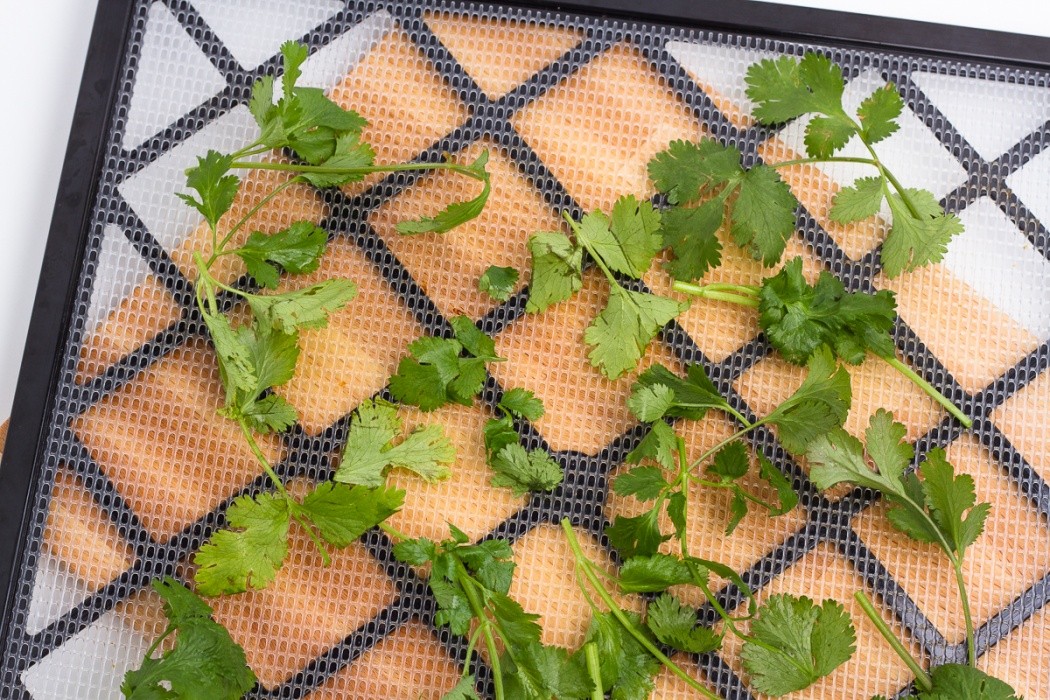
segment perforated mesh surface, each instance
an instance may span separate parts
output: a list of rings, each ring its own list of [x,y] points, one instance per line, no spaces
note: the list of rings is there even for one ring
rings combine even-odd
[[[608,494],[609,479],[642,434],[623,407],[632,380],[606,381],[587,363],[581,333],[607,294],[592,276],[577,297],[541,315],[524,316],[524,291],[500,305],[477,293],[476,278],[489,264],[527,268],[524,241],[532,231],[559,228],[558,213],[607,206],[621,193],[651,194],[644,164],[673,139],[712,136],[741,145],[748,160],[789,158],[801,148],[801,122],[777,131],[754,125],[742,87],[745,68],[760,57],[815,48],[759,38],[524,11],[419,3],[163,1],[137,4],[45,455],[9,638],[4,640],[0,698],[110,698],[162,626],[160,607],[147,585],[160,575],[190,576],[189,559],[235,496],[267,486],[235,427],[214,413],[222,398],[213,359],[194,311],[189,256],[206,231],[194,212],[175,199],[184,168],[208,148],[235,150],[255,133],[245,105],[255,77],[276,70],[279,43],[293,37],[311,46],[304,78],[372,121],[365,135],[383,160],[468,159],[490,148],[494,195],[481,218],[443,237],[399,238],[392,227],[401,219],[435,211],[465,184],[447,175],[376,178],[337,193],[290,188],[247,227],[271,232],[300,217],[321,221],[334,240],[318,276],[352,277],[361,293],[325,330],[307,333],[297,377],[280,391],[300,409],[301,424],[263,449],[295,483],[327,478],[354,406],[380,392],[406,345],[419,334],[448,332],[445,318],[463,312],[481,321],[503,357],[478,403],[425,415],[406,412],[406,423],[441,422],[460,453],[451,482],[431,486],[397,474],[409,500],[393,524],[412,535],[441,536],[447,518],[476,538],[495,535],[511,539],[520,565],[512,593],[544,619],[545,641],[575,646],[587,624],[557,520],[570,516],[595,559],[615,565],[601,533],[606,520],[635,506]],[[903,181],[933,190],[968,226],[943,262],[891,281],[880,273],[877,251],[886,223],[832,224],[826,215],[832,193],[863,173],[852,168],[801,166],[783,171],[802,204],[788,255],[802,255],[809,275],[828,268],[853,289],[894,289],[901,307],[895,335],[900,356],[976,419],[969,433],[881,362],[851,368],[855,399],[847,427],[857,433],[880,405],[906,422],[919,454],[942,445],[995,511],[967,563],[982,665],[1033,698],[1050,688],[1050,630],[1044,606],[1050,596],[1050,442],[1044,426],[1050,407],[1050,239],[1040,217],[1050,217],[1050,87],[1045,73],[832,47],[849,80],[848,102],[890,79],[908,103],[900,131],[879,149]],[[434,605],[422,575],[394,561],[387,538],[376,530],[323,566],[307,541],[294,540],[285,568],[268,590],[215,601],[217,616],[243,646],[261,682],[256,697],[435,698],[454,684],[465,656],[465,641],[433,626]],[[910,675],[851,606],[853,590],[867,590],[916,655],[936,663],[963,658],[961,613],[932,551],[900,540],[863,491],[818,494],[772,432],[760,428],[752,443],[794,480],[803,508],[775,522],[753,514],[730,540],[721,536],[728,504],[723,495],[697,490],[689,539],[694,552],[730,563],[764,597],[781,590],[840,599],[859,623],[858,652],[851,662],[798,698],[853,698],[901,691]],[[731,403],[747,416],[763,414],[801,381],[800,371],[772,356],[751,313],[697,302],[652,345],[642,364],[702,362]],[[480,430],[504,387],[526,386],[544,399],[549,413],[522,434],[529,445],[549,448],[566,469],[566,483],[554,494],[518,499],[489,485]],[[677,659],[727,698],[751,698],[731,645],[722,653]],[[732,245],[710,280],[757,284],[765,271]],[[713,416],[683,428],[691,453],[713,444],[733,427]],[[238,218],[280,179],[252,175],[233,210]],[[692,697],[673,676],[663,674],[655,698]],[[646,283],[668,294],[666,277],[654,269]],[[220,276],[236,281],[244,270],[232,264]],[[738,590],[725,588],[727,604],[739,603]]]

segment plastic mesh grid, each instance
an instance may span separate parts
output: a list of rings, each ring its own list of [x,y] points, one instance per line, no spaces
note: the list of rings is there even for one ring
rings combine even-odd
[[[191,211],[173,197],[182,169],[207,148],[236,149],[254,133],[245,106],[253,79],[276,68],[280,41],[300,38],[312,48],[304,79],[372,120],[366,136],[385,160],[471,158],[482,146],[491,149],[494,193],[483,218],[439,239],[398,239],[393,222],[437,209],[463,183],[442,177],[392,176],[334,193],[292,188],[253,225],[271,231],[300,216],[322,221],[335,240],[320,272],[354,278],[361,295],[325,329],[307,336],[298,377],[282,391],[302,412],[301,425],[265,446],[286,478],[325,479],[345,436],[346,416],[361,400],[379,393],[407,343],[423,332],[443,333],[447,316],[464,312],[481,321],[509,362],[496,366],[480,403],[405,420],[443,423],[460,453],[452,482],[431,486],[398,476],[410,499],[394,524],[410,533],[438,536],[447,517],[476,538],[497,534],[512,540],[520,566],[513,593],[543,618],[549,643],[577,644],[587,621],[567,579],[565,545],[553,524],[568,514],[599,561],[616,559],[600,535],[607,518],[631,508],[608,494],[607,481],[642,435],[622,406],[631,381],[606,382],[588,366],[580,336],[605,294],[591,279],[577,298],[539,316],[524,317],[524,294],[497,305],[475,292],[476,277],[489,264],[525,267],[523,241],[533,231],[558,227],[557,212],[607,205],[620,193],[650,194],[644,163],[671,140],[709,134],[741,145],[747,158],[785,158],[802,147],[800,123],[776,131],[753,125],[742,74],[757,57],[815,48],[755,37],[520,10],[431,3],[237,2],[161,0],[137,4],[44,461],[9,639],[4,640],[0,698],[112,697],[124,670],[137,663],[160,623],[160,609],[147,584],[163,574],[190,575],[187,561],[236,495],[266,487],[236,433],[213,411],[221,399],[213,361],[194,312],[186,256],[203,230]],[[784,172],[802,204],[788,255],[803,255],[809,274],[828,268],[854,289],[893,288],[902,308],[895,338],[902,358],[977,419],[969,435],[922,395],[874,362],[851,369],[856,401],[847,427],[856,431],[879,405],[903,417],[920,454],[942,445],[994,506],[993,520],[968,561],[982,663],[1034,698],[1050,686],[1050,641],[1044,605],[1050,598],[1050,443],[1042,426],[1049,409],[1050,237],[1037,216],[1048,211],[1050,90],[1045,73],[844,48],[828,50],[851,80],[850,96],[891,79],[909,104],[902,129],[881,148],[904,181],[931,188],[969,225],[944,262],[891,282],[881,276],[876,253],[882,224],[832,225],[826,215],[831,194],[861,173],[841,168],[798,167]],[[216,601],[216,614],[244,646],[262,684],[257,697],[437,697],[456,681],[466,643],[433,626],[434,605],[422,575],[394,561],[386,536],[373,531],[325,567],[301,541],[268,590]],[[698,550],[732,564],[763,597],[780,590],[835,597],[850,605],[857,587],[878,594],[886,618],[919,654],[936,662],[961,659],[959,617],[929,553],[894,538],[863,491],[818,494],[772,432],[760,429],[752,442],[793,479],[805,508],[773,524],[749,517],[732,540],[721,537],[726,501],[701,491],[690,543]],[[773,357],[748,314],[698,303],[655,342],[643,362],[703,362],[729,400],[747,416],[763,413],[802,380],[799,371]],[[521,430],[524,441],[551,449],[566,468],[566,483],[552,495],[519,500],[489,486],[479,430],[505,386],[525,386],[544,398],[549,414]],[[855,660],[800,697],[859,697],[900,691],[908,673],[862,623]],[[728,652],[682,659],[727,698],[752,698]],[[725,263],[711,279],[754,284],[764,271],[728,245]],[[700,450],[731,428],[713,417],[685,429],[691,450]],[[274,181],[249,180],[236,207],[245,212]],[[664,673],[655,697],[690,697]],[[729,586],[721,594],[732,605],[739,594]],[[662,292],[662,274],[646,280]]]

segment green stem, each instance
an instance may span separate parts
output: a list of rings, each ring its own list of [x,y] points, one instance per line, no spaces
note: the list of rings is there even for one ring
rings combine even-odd
[[[584,238],[579,235],[580,229],[578,224],[571,216],[568,211],[562,211],[563,217],[569,224],[577,240],[585,249],[605,276],[614,291],[620,288],[619,283],[614,275],[601,258],[593,249]]]
[[[461,677],[469,675],[470,664],[474,654],[478,639],[482,631],[480,624],[471,635],[469,639],[465,657],[465,661],[462,672]]]
[[[175,631],[176,627],[174,624],[169,624],[162,634],[156,639],[154,641],[145,653],[144,658],[150,659],[153,654],[159,647],[167,637],[171,635]]]
[[[484,607],[475,589],[473,580],[457,560],[457,568],[456,577],[469,602],[473,615],[478,619],[489,657],[489,664],[492,671],[495,693],[495,700],[504,700],[505,696],[501,665],[490,622],[485,613]]]
[[[365,175],[373,173],[405,172],[435,170],[445,170],[457,173],[479,181],[484,181],[488,176],[469,167],[448,162],[432,163],[418,163],[384,164],[346,168],[272,162],[234,161],[230,168],[285,171],[301,173],[333,174],[342,175]]]
[[[923,692],[929,692],[933,687],[932,678],[892,632],[875,609],[871,601],[863,591],[858,591],[853,594],[855,599],[861,607],[864,613],[903,662],[907,665],[914,675],[917,683]]]
[[[702,298],[732,303],[741,306],[753,308],[759,308],[760,300],[749,293],[739,293],[731,291],[724,291],[711,285],[699,285],[675,280],[673,287],[674,291]]]
[[[755,496],[746,490],[731,482],[717,482],[699,478],[692,480],[696,483],[707,488],[717,488],[735,490],[739,492],[743,498],[757,505],[770,511],[776,510],[774,506]]]
[[[404,541],[412,539],[410,536],[391,525],[386,521],[379,523],[380,529],[388,535],[391,539],[399,541]]]
[[[953,557],[952,562],[961,603],[962,604],[966,633],[967,655],[968,663],[971,667],[976,668],[976,660],[975,631],[971,611],[969,599],[965,584],[962,568],[962,559]]]
[[[934,387],[911,368],[894,356],[885,356],[884,360],[916,385],[935,401],[960,421],[965,428],[972,428],[973,421]]]
[[[718,696],[689,675],[668,657],[640,631],[635,626],[605,588],[592,570],[592,565],[583,552],[568,519],[564,518],[561,522],[578,568],[588,580],[595,591],[609,609],[611,613],[631,636],[674,674],[709,700],[721,700]]]
[[[872,151],[873,158],[853,157],[841,156],[837,157],[817,158],[813,157],[788,160],[774,163],[765,163],[768,167],[776,169],[799,165],[823,163],[832,163],[836,162],[865,164],[880,167],[880,163]]]
[[[222,251],[232,238],[244,225],[253,216],[281,192],[291,186],[301,181],[300,177],[294,177],[278,186],[255,205],[230,229],[221,241],[216,244],[213,241],[213,248],[212,253],[206,265],[209,269],[216,259],[220,256],[233,253],[238,251]]]
[[[584,646],[584,651],[588,672],[594,685],[591,695],[592,700],[604,700],[604,694],[600,666],[600,661],[597,644],[591,641]]]
[[[752,424],[744,421],[745,427],[730,436],[702,454],[699,458],[692,463],[690,469],[694,469],[703,464],[709,458],[730,443],[742,437],[751,431],[764,424],[768,421],[768,417],[759,420]]]
[[[237,422],[252,452],[277,490],[286,498],[290,497],[284,485],[272,467],[256,441],[250,429],[244,420],[240,418]]]

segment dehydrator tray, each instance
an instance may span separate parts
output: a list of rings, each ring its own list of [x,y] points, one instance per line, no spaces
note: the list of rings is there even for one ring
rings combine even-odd
[[[495,366],[479,402],[404,419],[443,424],[459,455],[450,481],[430,486],[395,474],[409,500],[392,522],[405,533],[441,539],[448,519],[476,540],[494,534],[511,540],[519,567],[511,594],[543,618],[545,642],[578,647],[589,619],[558,522],[569,516],[591,557],[612,566],[617,557],[601,534],[606,521],[633,508],[608,487],[643,432],[624,407],[631,377],[608,382],[588,363],[581,333],[605,299],[600,285],[586,277],[581,295],[540,315],[525,315],[523,290],[501,304],[477,293],[476,280],[489,264],[528,269],[525,239],[534,231],[559,229],[561,210],[607,209],[619,194],[653,195],[645,163],[672,140],[711,136],[738,144],[750,159],[779,158],[802,147],[799,123],[772,129],[754,123],[742,80],[748,64],[768,56],[826,50],[848,76],[846,103],[891,80],[907,103],[900,130],[882,145],[885,159],[906,182],[929,189],[967,225],[942,262],[890,280],[877,264],[884,221],[839,226],[828,219],[830,197],[863,173],[851,166],[800,166],[783,171],[801,205],[788,253],[834,273],[854,289],[893,289],[900,305],[895,340],[901,358],[975,419],[970,431],[880,362],[850,367],[855,400],[846,428],[858,434],[878,406],[893,410],[921,455],[940,445],[993,506],[993,517],[966,560],[982,667],[1034,699],[1050,690],[1050,437],[1050,234],[1050,41],[745,3],[670,3],[654,8],[611,2],[565,8],[439,2],[138,0],[101,3],[2,468],[0,499],[0,698],[109,698],[165,624],[149,582],[166,575],[188,576],[190,558],[235,496],[267,486],[236,427],[215,413],[222,400],[215,363],[193,305],[191,251],[207,233],[199,217],[172,194],[184,187],[182,171],[208,149],[235,150],[255,134],[246,104],[254,79],[279,69],[278,47],[290,38],[310,46],[303,79],[370,120],[364,135],[386,162],[471,157],[488,148],[494,193],[480,218],[442,237],[400,237],[395,223],[439,208],[462,184],[445,175],[399,174],[334,192],[292,187],[251,223],[271,232],[297,219],[319,220],[334,238],[318,276],[348,276],[360,286],[359,297],[324,330],[313,331],[287,396],[301,411],[298,426],[262,446],[284,477],[307,482],[328,477],[354,407],[381,391],[408,343],[461,313],[479,321],[507,362]],[[962,659],[964,632],[948,573],[886,525],[882,505],[861,491],[819,493],[770,431],[758,430],[752,443],[791,478],[803,504],[783,519],[748,516],[732,538],[722,535],[730,498],[698,489],[689,540],[694,550],[731,565],[763,598],[782,591],[838,599],[858,622],[858,651],[850,662],[796,698],[860,698],[901,692],[912,676],[860,615],[851,593],[864,589],[917,657],[935,663]],[[304,537],[292,541],[290,558],[270,589],[214,601],[216,616],[243,647],[260,683],[252,698],[437,698],[457,682],[467,643],[436,625],[424,574],[394,560],[389,539],[376,529],[323,565]],[[802,371],[774,357],[753,316],[716,304],[696,303],[652,345],[642,364],[701,362],[733,405],[761,416],[799,384]],[[567,472],[558,491],[519,498],[490,485],[480,430],[504,387],[524,386],[543,398],[548,410],[521,438],[551,451]],[[724,652],[677,658],[725,698],[753,698],[731,647]],[[755,284],[764,269],[731,245],[711,281]],[[684,430],[692,454],[728,436],[733,425],[713,415]],[[246,213],[274,182],[252,175],[233,209]],[[689,689],[664,672],[652,697],[692,698]],[[655,273],[645,281],[663,293],[668,285]],[[244,270],[230,265],[223,279],[235,281]]]

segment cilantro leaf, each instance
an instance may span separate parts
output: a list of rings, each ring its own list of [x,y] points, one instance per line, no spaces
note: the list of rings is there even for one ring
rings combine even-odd
[[[618,198],[613,207],[611,220],[600,211],[595,211],[583,217],[576,232],[577,237],[585,246],[594,251],[611,270],[638,279],[650,268],[653,257],[664,247],[659,233],[660,215],[648,201],[640,203],[633,195]]]
[[[765,266],[773,266],[780,260],[788,240],[795,231],[795,210],[797,202],[789,187],[781,178],[775,169],[764,165],[757,165],[744,173],[740,181],[739,190],[731,214],[731,233],[737,245],[750,249],[754,258],[762,261]]]
[[[240,184],[240,178],[229,173],[233,163],[233,158],[210,149],[204,157],[198,157],[198,164],[187,171],[187,186],[197,191],[199,198],[183,193],[175,193],[179,198],[201,213],[212,229],[216,227],[220,218],[231,208]]]
[[[130,700],[149,700],[153,698],[214,698],[218,700],[238,700],[257,683],[253,671],[248,667],[244,651],[230,636],[226,629],[211,619],[212,609],[176,580],[169,577],[152,583],[154,591],[164,600],[164,611],[169,620],[168,635],[173,631],[177,634],[175,646],[156,658],[146,656],[139,668],[126,672],[121,688],[123,695]]]
[[[507,652],[501,658],[505,691],[508,697],[530,700],[549,700],[553,697],[566,700],[586,700],[592,686],[580,664],[572,663],[565,649],[540,644],[539,641],[519,646],[513,653]]]
[[[244,419],[253,430],[279,432],[285,430],[295,423],[297,416],[295,409],[282,397],[272,394],[260,397],[263,392],[287,382],[292,378],[299,354],[297,333],[287,333],[267,325],[255,324],[235,329],[232,339],[221,335],[217,341],[214,329],[211,334],[220,360],[220,371],[227,389],[226,405],[218,413],[235,420]],[[231,353],[245,355],[250,367],[251,385],[233,382],[228,369],[232,364]],[[210,329],[221,327],[209,313],[203,312]]]
[[[799,501],[798,495],[794,490],[791,483],[780,470],[775,467],[760,451],[758,457],[760,469],[760,477],[776,490],[779,506],[769,511],[769,515],[776,516],[786,514],[795,508]]]
[[[205,596],[244,592],[250,588],[258,590],[266,587],[273,580],[287,553],[287,539],[290,521],[289,501],[280,495],[264,493],[254,497],[245,495],[234,500],[226,514],[228,529],[217,530],[195,555],[193,562],[199,566],[195,576],[198,591]]]
[[[362,141],[358,131],[359,127],[353,126],[351,131],[336,136],[331,154],[317,162],[318,166],[333,170],[330,172],[306,172],[299,174],[303,179],[318,188],[335,187],[362,180],[366,173],[364,169],[374,164],[375,153],[371,145]]]
[[[664,593],[651,602],[647,609],[647,626],[660,642],[678,650],[693,653],[704,653],[716,650],[721,646],[721,636],[710,629],[702,626],[697,626],[697,610],[682,603],[672,595]]]
[[[632,394],[627,400],[627,406],[630,412],[639,420],[643,422],[651,422],[656,421],[663,417],[674,404],[675,398],[674,391],[666,385],[656,384],[647,386],[637,383],[632,387]]]
[[[432,411],[451,402],[471,406],[473,399],[482,389],[486,380],[486,362],[502,360],[496,356],[494,342],[478,329],[468,317],[456,317],[450,320],[456,339],[426,337],[418,339],[409,345],[410,357],[402,358],[396,374],[390,378],[389,391],[399,402],[417,406],[424,411]],[[460,357],[464,350],[474,356],[469,358]]]
[[[721,197],[716,197],[696,207],[674,207],[663,213],[662,224],[663,245],[671,249],[675,256],[664,267],[676,280],[691,281],[701,278],[710,270],[720,266],[722,246],[717,234],[723,223],[725,204]]]
[[[629,463],[639,463],[646,459],[652,459],[667,469],[675,469],[674,453],[677,438],[672,428],[662,421],[658,421],[651,424],[649,432],[642,438],[637,447],[626,456],[625,461]]]
[[[809,598],[781,594],[772,596],[761,606],[751,624],[751,640],[745,641],[741,653],[744,666],[750,675],[752,687],[759,692],[779,696],[805,688],[821,678],[828,675],[851,657],[855,650],[856,635],[851,622],[842,605],[832,600],[826,600],[819,607]]]
[[[881,258],[884,269],[889,277],[896,277],[906,271],[910,271],[929,263],[940,261],[947,251],[947,245],[953,237],[963,231],[963,226],[957,215],[945,213],[932,194],[926,190],[906,189],[905,193],[915,210],[917,217],[902,197],[895,193],[888,196],[888,202],[893,218],[892,227],[883,244]]]
[[[633,495],[640,500],[645,501],[655,500],[663,491],[670,489],[671,484],[667,482],[661,469],[651,466],[640,466],[632,469],[618,476],[613,483],[613,489],[618,495],[625,496]]]
[[[402,426],[395,406],[379,399],[364,402],[352,417],[342,457],[334,478],[338,482],[374,487],[382,486],[387,471],[391,468],[405,468],[430,482],[446,479],[451,473],[448,466],[455,460],[455,450],[438,425],[418,427],[394,445],[394,441],[401,432]]]
[[[600,368],[603,374],[610,379],[615,379],[635,368],[643,353],[657,333],[669,322],[689,306],[672,300],[647,293],[628,290],[613,284],[607,305],[587,329],[584,336],[585,342],[592,347],[588,355],[593,365]]]
[[[814,158],[830,158],[837,151],[845,147],[856,131],[853,122],[844,113],[831,116],[814,116],[807,125],[805,130],[804,141],[807,153]]]
[[[619,585],[622,591],[629,593],[662,592],[673,586],[693,582],[693,576],[687,564],[677,557],[658,553],[650,556],[634,556],[625,561],[619,572]]]
[[[851,404],[852,395],[849,375],[845,369],[837,366],[830,352],[826,348],[815,351],[808,364],[808,375],[796,392],[764,419],[778,428],[778,436],[785,449],[796,454],[804,453],[811,442],[844,423]]]
[[[489,461],[506,446],[519,443],[520,438],[514,427],[513,420],[507,416],[496,419],[490,419],[483,425],[483,437],[487,456]]]
[[[742,173],[739,150],[731,146],[726,146],[711,138],[696,142],[678,140],[672,141],[667,148],[652,158],[648,165],[648,173],[657,190],[667,195],[668,200],[672,205],[694,201],[708,188],[720,186],[735,178],[739,178]]]
[[[362,486],[350,487],[344,484],[321,482],[303,500],[296,510],[307,517],[317,528],[322,538],[336,547],[344,548],[356,540],[373,527],[384,521],[400,509],[404,501],[405,491],[382,487],[373,490]]]
[[[299,418],[296,409],[281,396],[274,394],[269,394],[256,400],[248,401],[237,408],[235,413],[222,410],[222,414],[245,420],[251,430],[258,432],[269,432],[280,433],[292,427]]]
[[[441,211],[432,217],[422,217],[416,220],[399,222],[395,228],[401,235],[413,235],[427,233],[444,233],[466,222],[476,218],[484,208],[491,191],[491,180],[485,169],[489,156],[486,149],[466,169],[474,173],[483,182],[483,188],[479,195],[472,199],[449,204]]]
[[[486,293],[492,298],[498,301],[507,301],[515,291],[519,278],[519,271],[512,267],[506,267],[490,266],[481,276],[478,281],[478,287],[479,291]]]
[[[858,178],[851,186],[843,187],[835,196],[828,216],[834,221],[840,223],[849,223],[862,220],[876,215],[879,211],[885,195],[886,180],[880,176]]]
[[[744,476],[749,471],[749,457],[746,445],[740,440],[734,440],[723,447],[715,454],[713,463],[707,467],[707,473],[721,477],[724,481],[734,481]]]
[[[232,392],[241,392],[245,394],[258,393],[259,382],[251,354],[251,350],[243,341],[243,337],[236,332],[224,315],[211,313],[202,310],[202,317],[208,329],[216,354],[222,382],[227,388],[227,403],[232,397]]]
[[[747,96],[756,104],[753,113],[758,121],[768,124],[785,122],[811,112],[833,115],[842,112],[841,103],[845,82],[840,68],[825,55],[809,52],[801,60],[786,56],[759,61],[749,68],[745,79],[747,86]]]
[[[519,444],[508,444],[495,455],[491,462],[491,467],[496,473],[492,480],[492,486],[511,488],[515,497],[520,497],[531,491],[552,491],[563,482],[564,476],[561,465],[542,449],[527,451]]]
[[[605,529],[605,533],[613,547],[624,557],[645,556],[651,556],[655,554],[662,543],[670,539],[670,535],[665,535],[660,531],[659,522],[659,509],[654,508],[640,515],[631,517],[621,516],[616,516],[612,524]]]
[[[554,304],[568,299],[582,288],[582,247],[574,243],[564,234],[551,232],[533,234],[528,241],[532,259],[532,274],[529,297],[526,306],[526,311],[530,313],[542,312]]]
[[[679,376],[662,365],[655,364],[645,370],[638,378],[631,391],[635,391],[640,387],[650,387],[661,385],[670,388],[674,395],[674,402],[664,415],[675,417],[681,417],[697,420],[701,419],[709,409],[725,409],[730,407],[707,375],[703,365],[695,363],[687,366],[685,379]]]
[[[280,294],[266,295],[248,295],[247,299],[256,317],[285,332],[291,333],[301,329],[314,329],[326,327],[329,314],[339,310],[357,295],[357,287],[351,280],[335,278],[301,289]]]
[[[929,452],[919,469],[922,476],[922,490],[925,495],[925,503],[934,522],[945,537],[950,547],[961,558],[966,550],[980,535],[990,511],[990,503],[977,504],[973,478],[967,474],[956,475],[953,466],[946,459],[943,449],[936,448]]]
[[[903,111],[904,103],[899,93],[893,86],[888,84],[876,90],[862,101],[858,109],[858,114],[863,130],[863,136],[869,144],[876,143],[890,136],[899,129],[899,125],[896,121]]]
[[[959,664],[944,664],[931,669],[931,676],[933,683],[933,689],[918,694],[918,700],[1021,700],[1015,690],[1006,683],[970,666]]]
[[[526,389],[516,387],[505,391],[498,403],[499,407],[512,415],[532,421],[537,421],[545,414],[545,408],[541,400],[531,391]]]
[[[860,363],[869,351],[883,357],[894,357],[895,350],[891,335],[896,316],[896,304],[893,292],[884,290],[871,294],[847,292],[841,281],[829,272],[822,271],[815,285],[810,286],[802,275],[802,258],[794,258],[778,274],[764,280],[760,293],[759,322],[769,341],[790,363],[801,364],[808,362],[819,347],[826,345],[832,347],[839,358],[849,363]]]

